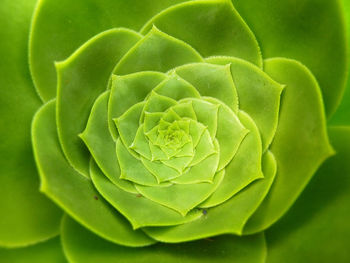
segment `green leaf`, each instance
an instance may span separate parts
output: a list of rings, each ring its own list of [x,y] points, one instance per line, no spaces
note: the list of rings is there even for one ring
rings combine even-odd
[[[177,5],[163,11],[147,22],[141,31],[143,34],[149,31],[153,24],[166,33],[184,41],[192,46],[196,49],[204,56],[223,55],[239,57],[249,61],[259,66],[263,65],[260,50],[257,42],[253,34],[234,8],[231,1],[225,0],[203,0],[201,1],[193,1]]]
[[[151,161],[144,158],[142,158],[141,161],[148,171],[156,177],[158,182],[162,182],[170,180],[178,177],[182,174],[181,173],[175,169],[170,167],[159,161]]]
[[[100,0],[97,2],[94,0],[63,0],[58,2],[54,0],[39,1],[36,10],[33,16],[33,22],[31,27],[30,42],[30,61],[31,71],[35,85],[42,99],[46,101],[56,96],[56,74],[54,66],[54,61],[60,61],[66,58],[75,50],[93,36],[108,29],[119,27],[123,27],[138,30],[142,27],[145,22],[160,11],[167,7],[187,0],[164,0],[160,1],[148,0],[139,1],[139,0],[118,1],[112,0]]]
[[[166,121],[164,122],[172,123],[176,121],[180,121],[181,119],[181,117],[175,112],[173,108],[178,105],[174,105],[174,106],[169,108],[164,114],[161,119],[162,119],[161,121],[159,120],[161,122]]]
[[[188,118],[193,120],[197,120],[196,114],[193,108],[192,101],[190,101],[186,102],[180,103],[172,107],[172,110],[182,118]]]
[[[192,209],[209,197],[217,188],[221,182],[224,176],[224,172],[222,171],[216,174],[214,178],[212,183],[183,184],[177,184],[171,185],[167,187],[151,187],[136,185],[136,189],[144,196],[149,199],[155,202],[175,210],[184,216]]]
[[[128,74],[141,71],[153,71],[166,72],[175,67],[185,64],[195,62],[200,62],[203,60],[199,53],[186,43],[160,31],[155,27],[153,27],[134,47],[130,49],[117,65],[114,72],[115,74],[120,75]]]
[[[37,95],[32,84],[28,68],[27,55],[28,46],[27,40],[31,15],[36,1],[30,0],[19,1],[3,0],[0,5],[0,55],[1,59],[0,68],[1,75],[0,82],[1,89],[0,104],[0,188],[1,195],[0,202],[0,246],[9,247],[25,246],[45,240],[58,234],[61,211],[48,199],[38,191],[40,183],[34,161],[30,139],[30,126],[33,115],[40,105],[40,100]],[[13,257],[15,253],[8,252],[9,258]],[[0,258],[5,257],[6,251],[4,251]]]
[[[255,180],[264,177],[261,169],[262,155],[262,149],[259,131],[253,120],[245,112],[239,111],[239,117],[245,127],[250,131],[244,139],[232,161],[228,165],[225,169],[226,171],[223,181],[215,192],[203,203],[199,206],[205,208],[215,206],[220,204],[232,197],[249,184]]]
[[[190,97],[199,98],[200,96],[199,92],[189,83],[180,77],[175,73],[170,73],[170,76],[158,85],[154,90],[156,92],[161,95],[169,97],[177,101],[181,99]]]
[[[200,138],[198,144],[194,147],[195,153],[192,160],[191,161],[190,165],[192,166],[196,165],[201,162],[209,156],[219,152],[221,157],[221,153],[220,149],[216,148],[212,139],[207,129],[205,129]],[[215,170],[217,170],[217,166],[216,164]],[[206,170],[202,170],[207,172],[209,172]]]
[[[192,157],[194,153],[194,149],[193,144],[194,143],[190,142],[188,143],[187,143],[182,147],[180,151],[175,154],[175,157]]]
[[[216,138],[219,144],[220,150],[220,161],[218,166],[218,170],[223,169],[232,159],[235,155],[241,144],[244,139],[249,132],[241,122],[239,116],[241,112],[237,112],[238,116],[227,106],[219,101],[213,98],[208,97],[204,100],[220,105],[218,112],[217,129]],[[255,150],[256,151],[260,150],[260,144],[258,149],[257,147]]]
[[[144,157],[151,161],[152,157],[152,153],[150,147],[149,142],[144,132],[144,124],[141,124],[138,129],[135,136],[134,140],[131,145],[130,148],[138,153],[142,157]]]
[[[203,151],[203,148],[195,149],[195,155],[193,159],[194,163],[190,163],[190,166],[184,174],[177,178],[170,181],[176,184],[188,184],[209,183],[213,183],[213,178],[218,170],[218,165],[220,156],[218,143],[215,140],[214,147],[211,152],[211,148],[205,149],[207,152]],[[209,134],[206,130],[203,137],[205,138],[203,144],[206,145],[210,139]],[[198,144],[197,146],[197,147],[201,144]],[[202,172],[205,171],[205,173]]]
[[[108,104],[108,118],[109,128],[114,140],[117,140],[118,135],[113,119],[119,117],[132,106],[144,100],[149,93],[167,76],[159,72],[141,72],[122,76],[118,76],[112,75],[112,80],[113,78],[110,98]]]
[[[350,50],[349,46],[350,40],[350,2],[346,0],[341,0],[342,4],[344,8],[343,8],[345,12],[346,26],[347,32],[347,41],[348,45],[347,50],[347,65],[348,73],[347,84],[344,95],[338,109],[337,110],[335,114],[332,118],[330,122],[333,125],[350,125],[350,117],[349,119],[350,113],[350,83],[349,72],[350,54]]]
[[[154,91],[152,91],[149,96],[146,102],[145,107],[143,111],[146,112],[152,113],[153,112],[163,112],[167,110],[169,108],[177,103],[175,100],[165,96],[159,94]]]
[[[164,113],[162,112],[155,112],[153,113],[145,112],[144,117],[144,124],[143,122],[144,133],[146,133],[148,132],[157,126],[159,122],[162,118],[164,115]]]
[[[122,115],[115,119],[114,120],[116,126],[119,134],[120,136],[117,140],[121,140],[127,150],[136,157],[138,156],[132,149],[131,147],[137,133],[139,126],[140,119],[144,109],[146,102],[142,101],[132,106]]]
[[[126,192],[114,185],[109,181],[108,181],[93,161],[90,165],[91,178],[96,187],[103,197],[117,209],[122,214],[127,218],[132,225],[134,229],[146,226],[160,226],[173,225],[185,223],[195,220],[202,215],[201,210],[193,211],[184,216],[173,210],[150,200],[144,197],[140,194],[134,194]]]
[[[72,55],[66,60],[62,62],[56,63],[58,83],[57,105],[57,123],[59,138],[64,152],[68,160],[72,165],[76,169],[84,175],[88,176],[88,152],[85,146],[77,135],[82,132],[85,127],[91,108],[97,96],[107,89],[107,84],[115,64],[140,37],[137,33],[126,29],[113,29],[104,32],[96,36],[83,45]]]
[[[239,100],[236,89],[231,76],[230,65],[223,66],[219,65],[215,65],[206,63],[195,63],[182,66],[175,69],[176,73],[195,87],[202,96],[214,97],[226,104],[228,106],[236,113],[238,112],[238,108]]]
[[[207,127],[202,124],[196,121],[191,120],[190,123],[190,134],[192,138],[193,146],[196,147],[200,140],[204,132],[207,131]]]
[[[151,186],[155,186],[159,184],[156,177],[148,170],[146,168],[140,159],[136,159],[128,150],[124,144],[123,144],[119,138],[116,143],[116,152],[121,172],[120,177],[121,179],[125,179],[135,183]]]
[[[74,170],[65,159],[59,144],[55,120],[55,101],[51,101],[43,106],[34,117],[32,129],[32,136],[35,160],[36,160],[41,180],[41,190],[56,203],[66,212],[87,228],[110,241],[123,245],[130,246],[143,246],[152,244],[154,241],[144,235],[142,231],[134,231],[127,220],[109,205],[96,190],[90,180]]]
[[[177,157],[178,153],[172,158],[168,160],[164,160],[161,162],[165,165],[174,169],[180,173],[183,174],[186,167],[187,168],[188,166],[191,162],[193,158],[193,151],[192,152],[192,156],[185,156]],[[183,148],[180,150],[181,151]],[[191,148],[193,149],[193,147]]]
[[[55,238],[35,245],[22,248],[12,249],[0,249],[0,258],[2,262],[7,263],[48,263],[46,262],[55,263],[66,263],[67,261],[63,253],[61,243],[59,238]]]
[[[120,179],[120,170],[117,157],[115,151],[115,144],[109,132],[108,127],[107,115],[108,103],[110,92],[106,91],[98,97],[91,111],[87,125],[83,133],[79,135],[88,148],[92,156],[101,169],[108,178],[109,180],[122,189],[129,192],[138,193],[133,185],[133,184],[125,180]]]
[[[176,243],[200,239],[228,233],[238,235],[242,234],[245,223],[261,203],[268,192],[275,177],[276,169],[276,162],[271,152],[267,151],[263,156],[262,167],[263,167],[264,179],[257,181],[253,183],[227,201],[218,206],[203,210],[204,216],[199,219],[189,223],[177,226],[165,227],[150,227],[144,228],[144,231],[153,238],[159,241],[169,243]]]
[[[152,159],[156,161],[159,160],[167,160],[168,158],[168,156],[166,154],[159,146],[155,145],[150,141],[149,142],[150,147],[152,154]]]
[[[151,145],[156,145],[158,137],[159,123],[158,125],[154,127],[149,131],[146,134],[147,137],[149,138]],[[158,144],[157,146],[159,147]]]
[[[261,46],[262,52],[265,58],[280,57],[284,57],[298,60],[309,68],[313,73],[320,84],[322,91],[326,107],[327,117],[334,113],[341,99],[346,79],[347,64],[346,61],[346,51],[347,47],[342,8],[340,6],[340,1],[318,0],[287,0],[283,1],[267,0],[233,0],[234,5],[255,34]]]
[[[213,57],[206,59],[207,62],[216,64],[225,65],[230,63],[231,67],[231,72],[237,91],[239,99],[239,108],[251,116],[260,130],[263,144],[263,152],[267,149],[274,137],[278,123],[279,110],[280,104],[280,97],[283,86],[272,79],[259,68],[245,61],[231,57]]]
[[[170,244],[158,243],[150,247],[138,248],[132,248],[113,244],[102,239],[88,231],[67,217],[63,220],[62,231],[62,240],[64,251],[70,261],[77,263],[94,263],[98,262],[109,263],[121,262],[126,263],[146,263],[153,262],[176,263],[182,262],[191,263],[210,263],[214,262],[223,263],[231,262],[242,263],[261,263],[265,262],[266,254],[266,248],[264,235],[262,234],[244,237],[239,237],[227,235],[194,242],[179,244]]]
[[[197,121],[205,126],[206,126],[206,128],[209,132],[211,137],[214,139],[217,131],[218,110],[220,106],[219,104],[213,104],[206,101],[202,99],[188,98],[189,99],[185,99],[181,102],[192,102],[192,106],[195,112]]]
[[[302,191],[322,162],[334,153],[333,149],[329,143],[326,127],[325,113],[320,89],[315,79],[308,69],[300,63],[293,60],[280,58],[270,59],[265,61],[265,69],[268,74],[281,83],[286,84],[281,104],[280,118],[279,123],[274,140],[270,148],[276,157],[278,169],[276,179],[267,197],[248,223],[245,230],[246,233],[252,233],[265,229],[278,220],[291,206]]]
[[[349,189],[350,185],[350,165],[349,161],[350,151],[350,127],[333,127],[329,129],[331,142],[337,153],[323,164],[304,191],[287,214],[267,232],[268,248],[268,258],[267,262],[301,262],[347,262],[350,257],[350,253],[348,247],[350,240],[350,193]]]

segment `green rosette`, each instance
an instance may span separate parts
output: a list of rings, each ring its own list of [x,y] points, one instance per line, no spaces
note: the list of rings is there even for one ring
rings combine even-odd
[[[283,1],[279,3],[270,0],[114,1],[46,1],[37,2],[31,23],[29,43],[29,67],[34,87],[18,99],[32,98],[33,102],[22,108],[23,120],[10,125],[17,127],[33,117],[31,124],[32,153],[26,152],[32,175],[36,176],[35,164],[41,183],[19,182],[18,190],[30,189],[31,200],[25,200],[25,190],[13,201],[10,214],[0,221],[0,245],[13,250],[0,249],[0,258],[8,262],[29,258],[30,262],[127,262],[286,262],[290,260],[313,262],[330,258],[330,250],[322,252],[322,244],[311,246],[308,252],[296,250],[292,234],[281,241],[281,235],[303,216],[303,207],[311,209],[310,197],[317,188],[314,181],[303,191],[316,172],[320,174],[319,184],[325,185],[344,171],[348,174],[349,131],[347,127],[328,128],[328,122],[340,103],[346,80],[346,43],[340,3],[321,1]],[[338,210],[348,217],[350,212],[340,205],[347,197],[337,201],[338,209],[329,211],[339,218]],[[317,244],[314,232],[303,225],[301,230],[295,230],[296,239],[304,240],[298,234],[302,229]],[[349,224],[341,222],[341,227],[331,226],[330,233],[349,232]],[[315,226],[328,216],[321,214],[311,220]],[[333,119],[344,118],[344,102]],[[12,191],[4,188],[7,204],[11,204]],[[8,166],[5,170],[23,171],[23,167]],[[2,211],[10,211],[8,205],[1,205]],[[349,255],[341,254],[338,260],[345,260]],[[13,186],[17,180],[8,180],[7,185]],[[45,240],[42,244],[21,248]],[[41,108],[36,93],[43,102]],[[29,139],[28,132],[21,140]],[[29,5],[27,14],[35,5]],[[54,238],[59,232],[60,240]]]

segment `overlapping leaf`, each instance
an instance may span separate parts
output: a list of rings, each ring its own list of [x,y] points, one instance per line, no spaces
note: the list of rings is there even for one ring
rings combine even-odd
[[[93,1],[57,2],[49,0],[38,2],[32,25],[30,44],[30,65],[36,89],[43,100],[58,98],[44,105],[35,116],[32,128],[33,149],[41,180],[41,190],[75,220],[65,217],[62,223],[64,253],[70,262],[114,261],[116,257],[126,262],[154,259],[152,250],[158,251],[160,261],[173,262],[177,256],[173,249],[185,252],[185,262],[211,262],[216,255],[224,261],[265,262],[266,250],[263,234],[246,237],[234,236],[260,232],[275,222],[289,209],[322,162],[334,153],[328,141],[323,95],[328,116],[335,110],[341,96],[345,65],[343,56],[345,48],[338,3],[310,0],[299,3],[272,3],[268,0],[233,1],[242,18],[229,0],[161,1]],[[40,215],[31,205],[22,210],[19,217],[4,216],[0,230],[12,224],[0,237],[0,245],[9,246],[24,245],[46,239],[57,233],[60,211],[40,196],[25,202],[39,204]],[[54,261],[63,261],[54,240],[45,245]],[[212,237],[221,234],[230,235],[214,238],[216,245],[202,251],[211,239],[176,245],[162,245]],[[263,56],[286,56],[298,59],[310,67],[317,78],[302,64],[292,59],[278,58],[263,60],[258,42],[262,45]],[[31,96],[30,110],[20,123],[28,123],[38,100]],[[34,192],[26,190],[31,183],[18,183],[22,195]],[[305,20],[305,14],[311,7],[321,12]],[[19,34],[11,34],[11,27],[4,35],[20,43]],[[28,88],[27,68],[24,80],[17,76],[14,80]],[[98,258],[86,256],[92,242]],[[0,259],[13,259],[14,255],[0,250]],[[11,153],[16,153],[26,142],[21,136],[18,144]],[[281,260],[275,248],[269,259]],[[325,27],[331,37],[320,38]],[[22,249],[17,255],[23,258],[29,250]],[[5,201],[5,211],[15,209]],[[4,192],[11,200],[24,201]],[[15,63],[22,59],[12,52]],[[15,64],[8,63],[10,76]],[[157,245],[146,248],[131,248],[151,245],[158,241]],[[199,246],[205,257],[195,253]],[[77,236],[85,236],[84,242],[77,241]],[[46,229],[36,227],[47,221]],[[56,64],[57,79],[54,70],[54,61],[63,61]],[[37,261],[46,258],[35,254]],[[289,242],[283,242],[282,248],[288,247]],[[4,180],[15,186],[14,180]],[[29,93],[23,89],[23,98]],[[21,222],[27,220],[29,228]],[[33,217],[40,218],[35,224]],[[5,87],[9,83],[5,76]],[[23,29],[24,19],[19,26]],[[18,174],[17,167],[12,174]]]

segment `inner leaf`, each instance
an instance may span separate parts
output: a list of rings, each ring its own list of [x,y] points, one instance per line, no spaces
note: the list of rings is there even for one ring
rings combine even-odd
[[[175,169],[165,165],[161,162],[157,161],[151,161],[145,158],[141,158],[141,160],[143,164],[147,169],[150,173],[151,173],[156,177],[158,182],[164,182],[178,177],[182,174],[181,173]]]
[[[155,91],[159,94],[172,98],[176,100],[180,100],[180,99],[193,97],[196,98],[200,98],[200,95],[196,88],[191,85],[191,84],[180,77],[175,73],[173,71],[170,76],[159,84],[154,90]]]
[[[168,97],[163,96],[156,93],[157,92],[152,91],[146,103],[144,110],[146,112],[151,112],[149,113],[156,112],[163,112],[167,110],[170,107],[176,104],[176,101]]]
[[[122,141],[127,148],[127,149],[131,151],[131,154],[133,154],[133,150],[132,152],[129,148],[132,144],[136,135],[139,125],[139,121],[142,114],[145,103],[146,102],[141,102],[136,104],[131,107],[122,115],[118,118],[114,119],[118,132]]]
[[[163,115],[162,119],[167,122],[171,123],[175,121],[181,120],[181,118],[173,109],[173,107],[172,107]]]
[[[158,72],[143,71],[127,75],[119,76],[112,75],[112,84],[110,96],[108,103],[108,125],[111,133],[115,141],[118,137],[118,135],[114,124],[113,119],[119,117],[127,110],[132,106],[144,100],[154,87],[156,87],[160,82],[166,78],[166,75]]]
[[[146,136],[144,133],[144,125],[142,124],[138,129],[134,140],[132,144],[128,147],[130,148],[142,156],[148,159],[152,159],[152,155],[147,137]]]
[[[190,101],[186,102],[180,103],[172,107],[171,109],[181,117],[184,118],[188,118],[193,120],[197,120],[196,114],[194,110],[192,105],[192,101]]]
[[[205,130],[200,139],[196,147],[195,148],[195,154],[190,164],[192,166],[197,164],[209,156],[215,153],[216,151],[214,144],[211,138],[208,130]]]
[[[158,185],[157,178],[145,168],[141,161],[137,159],[132,155],[130,153],[119,138],[116,143],[116,152],[121,172],[120,177],[121,179],[125,179],[136,183],[144,185],[153,186]]]
[[[164,113],[158,112],[153,113],[145,112],[144,115],[144,124],[143,122],[144,132],[146,133],[148,132],[156,126],[158,126],[157,125],[162,117],[163,117]]]
[[[209,102],[199,99],[186,99],[181,101],[182,102],[187,102],[191,101],[196,115],[197,121],[207,127],[208,130],[212,138],[215,138],[215,136],[217,129],[217,116],[218,110],[220,106],[219,104],[213,104]]]
[[[183,175],[173,180],[171,180],[172,183],[179,184],[194,184],[203,182],[207,182],[212,183],[214,175],[215,175],[218,169],[218,166],[220,157],[219,150],[219,146],[217,141],[214,141],[215,148],[215,152],[212,154],[208,156],[200,162],[193,166],[187,169]]]
[[[160,160],[168,160],[168,157],[162,150],[159,146],[155,145],[150,141],[149,140],[149,144],[152,155],[152,159],[153,161]]]
[[[224,176],[224,172],[222,171],[215,175],[213,183],[184,184],[175,184],[168,187],[158,187],[136,186],[137,190],[143,195],[147,198],[157,203],[161,204],[165,206],[173,209],[177,211],[184,216],[192,209],[200,203],[208,198],[216,189],[221,182]]]

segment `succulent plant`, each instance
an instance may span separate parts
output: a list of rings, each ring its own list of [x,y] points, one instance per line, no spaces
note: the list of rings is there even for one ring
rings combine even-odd
[[[322,262],[350,260],[350,254],[345,248],[350,236],[349,184],[350,126],[349,88],[340,107],[346,81],[347,59],[344,12],[339,1],[205,0],[59,1],[49,0],[33,1],[6,1],[0,5],[1,38],[6,39],[0,46],[2,78],[1,134],[3,139],[0,183],[2,191],[0,229],[0,262],[170,262]]]

